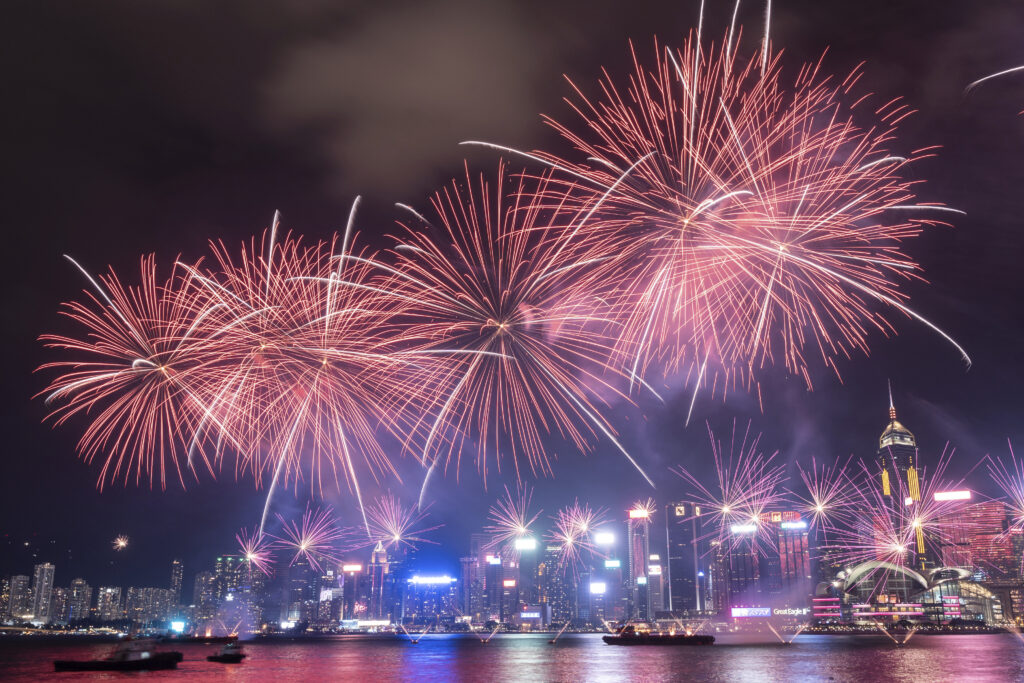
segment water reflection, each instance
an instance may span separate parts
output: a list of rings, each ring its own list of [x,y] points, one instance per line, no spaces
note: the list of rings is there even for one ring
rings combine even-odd
[[[416,644],[399,638],[340,637],[317,641],[248,642],[249,659],[237,667],[206,662],[204,656],[214,650],[202,645],[183,645],[185,660],[178,671],[147,673],[146,680],[190,679],[311,683],[324,680],[389,681],[447,680],[464,681],[567,681],[688,680],[711,681],[944,681],[949,680],[998,681],[1024,680],[1024,645],[1012,635],[919,636],[907,647],[896,647],[883,636],[843,636],[801,635],[792,646],[725,635],[712,647],[616,647],[605,645],[597,634],[563,635],[554,646],[549,643],[550,635],[499,635],[485,645],[474,635],[430,634]],[[0,679],[41,680],[61,678],[53,673],[52,659],[95,657],[110,646],[36,642],[5,642],[0,638]],[[81,681],[81,674],[66,674]]]

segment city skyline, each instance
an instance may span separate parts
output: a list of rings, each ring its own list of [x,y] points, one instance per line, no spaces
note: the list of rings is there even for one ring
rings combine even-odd
[[[660,525],[680,506],[696,507],[684,482],[714,481],[712,439],[749,428],[795,487],[802,467],[854,462],[882,469],[872,504],[880,516],[851,531],[829,559],[897,560],[902,602],[919,593],[937,605],[950,585],[975,590],[965,576],[931,577],[937,564],[963,565],[978,542],[1007,564],[993,532],[1000,510],[980,505],[948,512],[940,540],[928,474],[966,482],[981,498],[1000,495],[981,462],[1024,442],[1014,376],[1023,376],[1019,231],[1020,83],[1016,77],[967,86],[1016,62],[1024,9],[906,3],[897,11],[880,2],[856,8],[797,0],[765,14],[751,3],[706,8],[696,0],[668,7],[652,0],[626,12],[576,3],[490,7],[440,0],[429,16],[414,8],[210,11],[19,7],[26,30],[10,37],[5,49],[39,55],[14,71],[13,108],[1,113],[12,142],[4,163],[11,260],[3,272],[11,332],[4,337],[2,425],[8,455],[0,482],[0,574],[40,588],[26,609],[39,614],[74,593],[72,578],[120,591],[119,604],[164,604],[160,593],[172,559],[185,568],[173,593],[187,595],[212,558],[230,556],[240,529],[279,536],[307,510],[328,506],[346,530],[367,526],[366,507],[385,496],[428,506],[433,541],[416,554],[425,576],[464,576],[491,508],[505,489],[528,485],[543,522],[573,500],[604,509],[623,530],[620,577],[601,578],[587,614],[622,608],[625,616],[648,617],[688,580],[696,602],[723,611],[754,586],[783,586],[806,571],[799,528],[760,529],[763,512],[780,513],[770,524],[799,524],[779,500],[734,525],[738,536],[702,551],[714,566],[689,561]],[[126,317],[98,286],[109,266],[130,287],[146,254],[161,270],[177,262],[177,280],[159,292],[164,311],[140,307],[141,328],[113,354],[114,377],[153,377],[175,400],[141,405],[184,432],[170,457],[128,428],[118,452],[101,437],[119,418],[90,405],[77,352],[99,353]],[[634,130],[598,92],[607,83],[623,89],[647,68],[688,81],[728,116],[702,118],[672,86],[664,90],[681,118]],[[484,178],[504,182],[503,202],[557,194],[564,171],[584,184],[566,195],[572,233],[543,226],[539,245],[526,245],[547,214],[491,211]],[[773,129],[816,130],[832,99],[848,127],[834,137],[801,134],[798,156],[765,141]],[[492,576],[487,601],[502,613],[541,578],[528,566],[530,581]],[[338,291],[364,303],[344,310],[374,312],[355,333],[333,335]],[[185,380],[162,343],[209,344]],[[388,350],[351,377],[338,369],[377,336]],[[736,92],[751,94],[749,109],[728,88],[731,55],[751,66]],[[823,90],[800,87],[799,65],[820,60]],[[573,88],[601,105],[575,122]],[[546,161],[559,171],[533,188],[514,174],[541,172]],[[468,266],[460,276],[431,280],[448,257]],[[655,523],[625,516],[636,502],[650,499]],[[651,112],[663,105],[646,91],[625,108]],[[187,49],[165,43],[158,25],[190,38]],[[665,289],[695,294],[674,310],[661,297]],[[732,285],[688,289],[693,272]],[[527,280],[490,281],[507,261]],[[796,159],[807,153],[830,171],[818,178]],[[773,105],[775,77],[798,107]],[[423,586],[419,611],[449,598]],[[915,110],[890,137],[893,106]],[[84,331],[56,311],[75,300]],[[678,252],[654,247],[685,225]],[[382,577],[369,588],[375,610],[385,601]],[[492,250],[476,261],[469,245],[479,236]],[[350,268],[342,291],[320,285]],[[244,396],[224,414],[213,408],[227,395]],[[856,109],[861,87],[882,105]],[[762,563],[757,550],[767,539],[779,554]],[[124,455],[143,465],[129,477],[119,468]],[[494,313],[486,305],[510,293],[511,306]],[[307,369],[331,378],[311,392]],[[681,163],[670,170],[647,159],[654,153]],[[886,611],[868,595],[852,609]],[[702,256],[725,245],[729,265]],[[840,82],[859,69],[856,88],[841,92]],[[528,374],[501,374],[510,357]],[[316,249],[298,257],[295,234]],[[53,415],[88,407],[63,424]],[[866,575],[834,576],[838,588]],[[447,304],[474,300],[469,315]],[[202,257],[208,278],[188,269]],[[830,612],[835,594],[815,597]],[[225,328],[245,330],[225,343]]]
[[[80,574],[101,571],[100,567],[129,566],[132,571],[150,577],[157,571],[151,563],[138,559],[161,545],[158,538],[145,532],[145,528],[133,523],[122,523],[101,539],[99,551],[80,542],[58,550],[53,533],[50,539],[9,537],[4,539],[8,550],[3,558],[11,568],[0,567],[0,572],[10,572],[29,561],[53,561],[59,557],[63,564],[81,568]],[[456,571],[458,564],[460,539],[465,537],[472,523],[466,515],[453,514],[446,519],[442,518],[444,507],[435,502],[427,509],[428,521],[441,526],[432,533],[440,540],[440,545],[424,545],[420,551],[446,571]],[[661,482],[661,491],[637,484],[631,497],[623,494],[588,501],[577,495],[571,497],[614,510],[611,500],[616,497],[624,513],[649,490],[660,506],[678,499],[686,485],[672,473]],[[550,518],[559,506],[567,503],[565,488],[556,480],[542,480],[525,483],[532,492],[536,508],[543,510],[542,522],[554,524]],[[975,469],[984,456],[973,457],[959,449],[952,459],[951,474],[963,474],[974,469],[971,483],[975,490],[983,495],[997,496],[998,491],[983,468]],[[798,458],[781,451],[777,457],[785,465],[790,489],[799,482],[799,469],[795,466],[809,467],[812,455]],[[213,552],[222,554],[235,547],[234,531],[251,523],[252,517],[236,515],[233,530],[228,519],[223,526],[231,532],[223,543],[212,539]],[[342,499],[333,514],[344,526],[353,527],[358,533],[359,513],[350,500]],[[174,558],[198,558],[210,553],[186,542],[176,549],[160,548],[168,561]],[[282,496],[281,514],[299,516],[307,499],[300,496]],[[888,424],[891,410],[888,405],[889,396],[880,392],[876,413],[876,426]],[[480,491],[476,510],[481,517],[498,496],[499,490]],[[852,451],[855,460],[872,461],[878,456],[869,436],[860,451]],[[125,532],[131,540],[131,549],[123,553],[111,548],[111,539]],[[940,451],[921,450],[920,461],[927,470],[938,464]],[[848,456],[813,455],[819,464],[838,464],[846,461]],[[705,425],[700,426],[705,429],[703,455],[709,456],[711,452]],[[934,443],[934,437],[918,429],[925,443]],[[769,454],[773,449],[762,436],[762,448]],[[720,427],[726,434],[734,425],[721,423]],[[85,555],[88,559],[76,563],[75,554]],[[711,477],[712,470],[703,470],[704,476]],[[992,457],[1002,457],[1008,454],[996,452]],[[549,505],[542,505],[541,500],[549,500]],[[909,423],[901,410],[901,419]],[[755,418],[750,427],[755,428],[757,423]],[[122,570],[112,569],[114,576]]]

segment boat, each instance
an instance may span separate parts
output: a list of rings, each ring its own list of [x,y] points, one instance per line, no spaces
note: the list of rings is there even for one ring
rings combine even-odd
[[[630,623],[616,634],[603,636],[603,641],[610,645],[673,645],[677,646],[694,645],[711,645],[716,641],[712,635],[697,635],[689,633],[656,633],[643,629],[639,629]]]
[[[235,641],[225,645],[218,654],[207,656],[206,661],[226,663],[239,663],[247,656],[242,650],[241,644]]]
[[[231,642],[237,640],[237,635],[233,634],[231,635],[218,636],[208,635],[182,635],[166,636],[160,641],[166,643],[179,643],[202,644],[222,644]]]
[[[184,656],[178,651],[158,652],[153,649],[154,641],[148,639],[140,640],[131,640],[123,641],[109,657],[96,660],[54,660],[55,671],[142,671],[175,669]]]

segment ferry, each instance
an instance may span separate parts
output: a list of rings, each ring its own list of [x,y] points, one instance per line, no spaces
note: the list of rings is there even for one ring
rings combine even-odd
[[[54,660],[55,671],[142,671],[175,669],[184,656],[178,651],[160,652],[153,650],[154,641],[150,639],[131,639],[122,642],[109,657],[96,660]]]
[[[656,633],[643,626],[638,627],[633,624],[628,624],[616,634],[603,636],[603,640],[606,644],[613,645],[712,645],[716,639],[710,635],[697,635],[686,632],[679,633],[672,631],[665,633]]]

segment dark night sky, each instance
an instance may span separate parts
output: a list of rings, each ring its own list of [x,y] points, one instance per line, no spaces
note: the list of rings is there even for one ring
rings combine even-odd
[[[170,0],[77,3],[15,0],[6,4],[0,31],[2,225],[4,333],[0,494],[0,573],[29,572],[34,561],[54,561],[59,585],[80,574],[93,583],[165,583],[171,557],[184,557],[189,575],[214,554],[232,549],[234,531],[257,520],[263,499],[247,480],[192,483],[188,490],[95,489],[97,468],[78,461],[72,449],[82,423],[55,430],[41,423],[43,378],[31,371],[47,358],[35,337],[58,324],[57,306],[82,291],[83,280],[60,257],[68,252],[92,270],[134,271],[140,253],[156,252],[161,262],[202,255],[211,236],[235,243],[263,229],[279,208],[286,227],[317,238],[342,227],[353,195],[365,197],[358,228],[372,240],[392,229],[394,201],[417,204],[460,169],[463,139],[487,139],[523,148],[563,148],[539,120],[541,111],[566,120],[564,73],[589,86],[603,65],[619,76],[627,74],[627,39],[677,41],[696,23],[698,1],[477,2],[471,0],[234,2]],[[1005,455],[1007,437],[1023,444],[1020,391],[1024,245],[1024,115],[1024,75],[993,81],[964,97],[963,86],[981,75],[1024,63],[1024,5],[1012,2],[776,0],[771,33],[791,69],[829,49],[825,68],[840,75],[866,60],[864,86],[886,99],[902,94],[918,112],[906,125],[895,151],[941,144],[940,155],[911,169],[927,180],[920,196],[968,211],[953,229],[933,228],[907,248],[925,267],[930,284],[911,286],[912,305],[956,337],[975,359],[968,373],[951,347],[919,325],[898,319],[898,338],[873,337],[871,355],[842,363],[843,382],[819,371],[813,394],[778,370],[764,384],[764,414],[748,395],[698,403],[690,429],[680,427],[689,397],[679,386],[666,391],[667,405],[616,406],[611,413],[627,447],[663,482],[655,494],[663,502],[679,485],[664,474],[673,463],[696,467],[708,457],[705,420],[724,433],[735,419],[765,433],[761,444],[789,459],[871,453],[886,411],[885,380],[892,377],[901,418],[917,434],[927,465],[948,441],[959,449],[955,466],[963,471],[986,453]],[[607,445],[586,457],[560,447],[553,480],[539,481],[534,499],[549,512],[574,496],[618,510],[651,490]],[[486,493],[474,469],[433,487],[435,518],[447,525],[438,535],[460,553],[501,483],[493,478]],[[757,48],[763,4],[746,1],[741,12],[747,52]],[[709,2],[704,35],[718,40],[725,31],[732,2]],[[420,481],[414,467],[405,467],[406,485],[386,483],[393,491],[412,495]],[[108,543],[119,532],[133,537],[132,549],[115,557]],[[327,496],[353,524],[356,511],[346,495]],[[468,151],[477,168],[494,168],[494,153]],[[303,490],[297,500],[280,497],[279,508],[304,505]]]

